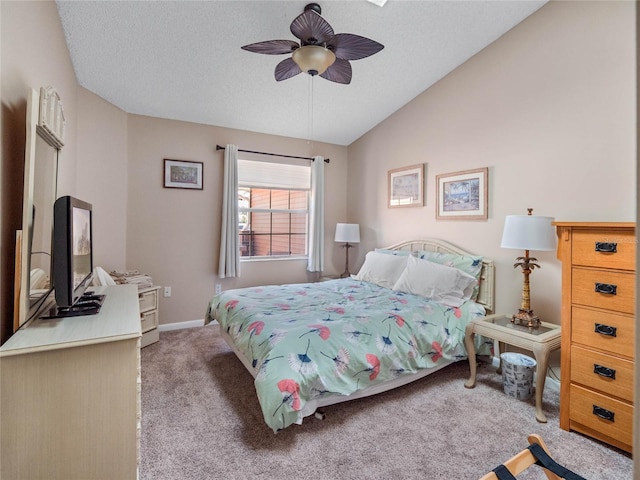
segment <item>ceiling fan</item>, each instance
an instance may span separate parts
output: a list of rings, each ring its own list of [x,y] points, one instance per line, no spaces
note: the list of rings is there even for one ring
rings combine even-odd
[[[282,61],[275,67],[275,80],[281,81],[292,77],[304,71],[313,76],[317,75],[330,81],[343,84],[350,84],[352,76],[352,69],[349,60],[356,60],[368,57],[382,50],[384,46],[376,41],[357,35],[348,33],[336,34],[331,26],[321,15],[321,7],[316,3],[310,3],[304,7],[304,12],[294,19],[290,27],[291,33],[300,40],[300,44],[291,40],[272,40],[250,44],[240,47],[245,50],[256,53],[277,55],[291,53],[292,56]]]

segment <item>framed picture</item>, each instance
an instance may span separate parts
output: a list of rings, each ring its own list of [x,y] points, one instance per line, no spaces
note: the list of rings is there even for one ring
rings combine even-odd
[[[488,167],[476,169],[436,175],[437,201],[436,219],[467,220],[486,220],[488,216]]]
[[[198,189],[203,190],[203,163],[199,162],[164,159],[164,188]]]
[[[423,190],[424,164],[395,169],[388,171],[388,207],[402,207],[423,206]]]

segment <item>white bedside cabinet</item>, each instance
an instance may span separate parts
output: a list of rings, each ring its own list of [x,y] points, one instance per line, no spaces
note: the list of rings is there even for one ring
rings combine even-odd
[[[140,316],[142,336],[141,347],[145,347],[158,341],[159,337],[158,325],[159,319],[159,303],[158,298],[161,287],[157,286],[152,286],[138,290],[138,295],[140,311]]]

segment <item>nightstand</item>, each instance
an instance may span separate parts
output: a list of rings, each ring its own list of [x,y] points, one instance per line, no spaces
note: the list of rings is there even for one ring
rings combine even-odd
[[[542,322],[539,328],[530,328],[526,326],[511,322],[511,317],[503,315],[490,315],[472,320],[467,326],[465,332],[465,341],[470,367],[470,377],[465,384],[466,388],[475,388],[477,368],[474,341],[475,334],[498,340],[500,352],[504,352],[504,343],[527,350],[532,351],[537,363],[537,373],[535,399],[536,397],[536,418],[538,422],[546,423],[547,419],[542,410],[542,399],[550,352],[561,347],[561,331],[559,325]],[[501,373],[500,367],[497,373]]]
[[[142,288],[138,290],[139,308],[140,312],[141,330],[142,332],[141,347],[144,347],[159,341],[158,322],[159,322],[158,307],[159,302],[158,298],[161,287],[156,286]]]
[[[325,275],[321,277],[320,277],[318,281],[321,282],[329,281],[332,280],[339,279],[342,277],[339,275]]]

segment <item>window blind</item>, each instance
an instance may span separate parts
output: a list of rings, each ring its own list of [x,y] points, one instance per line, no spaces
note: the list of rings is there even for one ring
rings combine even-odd
[[[272,188],[294,190],[310,190],[310,165],[297,165],[238,159],[238,186],[261,188]]]

